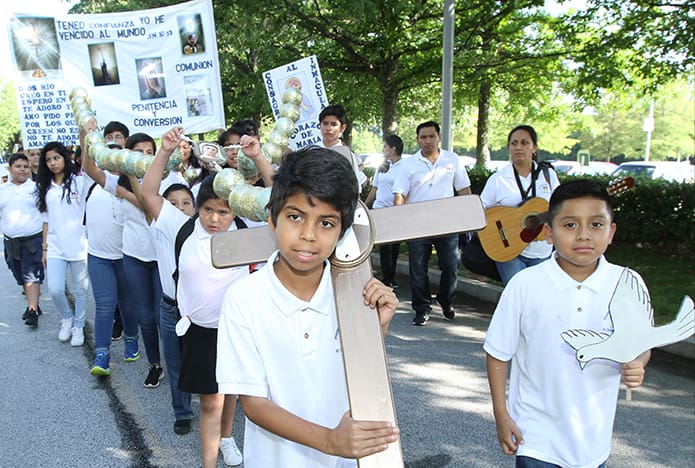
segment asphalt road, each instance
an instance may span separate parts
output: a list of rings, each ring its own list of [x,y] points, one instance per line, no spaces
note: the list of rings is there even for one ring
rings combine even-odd
[[[197,426],[188,436],[174,435],[167,379],[155,390],[142,386],[147,372],[146,358],[130,364],[122,361],[123,341],[113,343],[112,376],[100,380],[87,373],[92,359],[92,332],[88,326],[86,345],[78,349],[58,341],[59,318],[46,292],[41,298],[43,312],[37,329],[27,329],[20,317],[25,307],[23,297],[4,265],[0,269],[0,427],[0,467],[200,467]],[[405,460],[408,467],[512,467],[514,460],[503,455],[497,445],[486,379],[482,343],[493,305],[462,296],[459,300],[456,322],[446,322],[436,310],[426,327],[412,327],[407,287],[397,291],[402,301],[386,343]],[[633,401],[626,401],[621,391],[609,467],[695,467],[695,362],[656,351],[642,388],[633,392]],[[243,416],[239,408],[235,421],[235,433],[238,445],[243,443]],[[93,309],[87,316],[93,320]]]

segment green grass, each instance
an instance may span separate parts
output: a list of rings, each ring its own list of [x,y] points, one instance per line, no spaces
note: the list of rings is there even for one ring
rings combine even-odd
[[[654,311],[655,323],[660,324],[668,323],[673,320],[680,307],[684,295],[695,296],[695,256],[692,251],[688,253],[673,253],[656,248],[622,244],[609,246],[605,257],[612,263],[629,267],[638,272],[644,280],[649,290]]]
[[[671,252],[663,248],[643,247],[627,244],[612,244],[608,249],[605,255],[610,262],[618,265],[630,267],[641,275],[649,290],[654,312],[655,324],[659,325],[671,322],[674,318],[680,307],[684,295],[695,296],[695,253],[692,249],[688,252]],[[481,280],[501,284],[482,276],[474,274],[462,267],[463,275]],[[436,252],[433,250],[430,264],[436,268],[437,262]],[[407,246],[404,250],[403,244],[400,251],[407,254]]]

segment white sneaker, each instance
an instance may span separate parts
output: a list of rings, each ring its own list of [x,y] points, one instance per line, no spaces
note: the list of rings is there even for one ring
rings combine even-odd
[[[61,342],[67,341],[71,336],[71,331],[73,320],[72,318],[61,319],[61,327],[59,332],[58,337]]]
[[[84,345],[84,337],[83,328],[81,327],[73,327],[71,330],[72,337],[71,342],[71,346],[75,347]]]
[[[229,466],[235,466],[240,465],[243,461],[242,453],[240,451],[237,447],[235,441],[233,437],[227,438],[221,438],[220,443],[220,450],[222,451],[224,463]]]

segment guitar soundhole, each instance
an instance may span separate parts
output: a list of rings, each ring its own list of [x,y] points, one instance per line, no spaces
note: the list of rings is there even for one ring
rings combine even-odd
[[[522,222],[524,228],[534,230],[537,228],[540,223],[537,214],[530,214],[524,218]]]

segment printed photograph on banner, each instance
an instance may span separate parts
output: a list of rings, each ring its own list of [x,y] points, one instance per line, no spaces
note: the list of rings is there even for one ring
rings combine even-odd
[[[201,17],[201,15],[197,13],[195,14],[177,16],[177,20],[182,51],[183,55],[188,55],[202,53],[205,51],[204,46],[204,35]]]
[[[115,51],[115,47],[113,42],[108,43],[94,44],[89,44],[88,47],[94,86],[116,85],[120,83],[117,61]]]
[[[209,77],[207,74],[192,75],[184,76],[184,86],[186,97],[188,117],[207,115],[211,115],[213,107],[211,102],[211,95]]]
[[[300,116],[298,123],[314,118],[317,114],[314,104],[309,96],[301,89],[305,88],[309,88],[309,86],[303,83],[307,83],[306,73],[302,73],[300,76],[295,75],[291,76],[285,81],[284,86],[280,89],[285,89],[288,87],[293,87],[302,93],[303,100],[300,106]]]
[[[10,24],[12,49],[15,59],[15,63],[18,76],[25,79],[62,78],[60,50],[57,37],[54,18],[17,16],[13,18]]]
[[[150,57],[150,58],[135,59],[141,101],[145,100],[167,97],[165,81],[163,70],[162,57]]]

